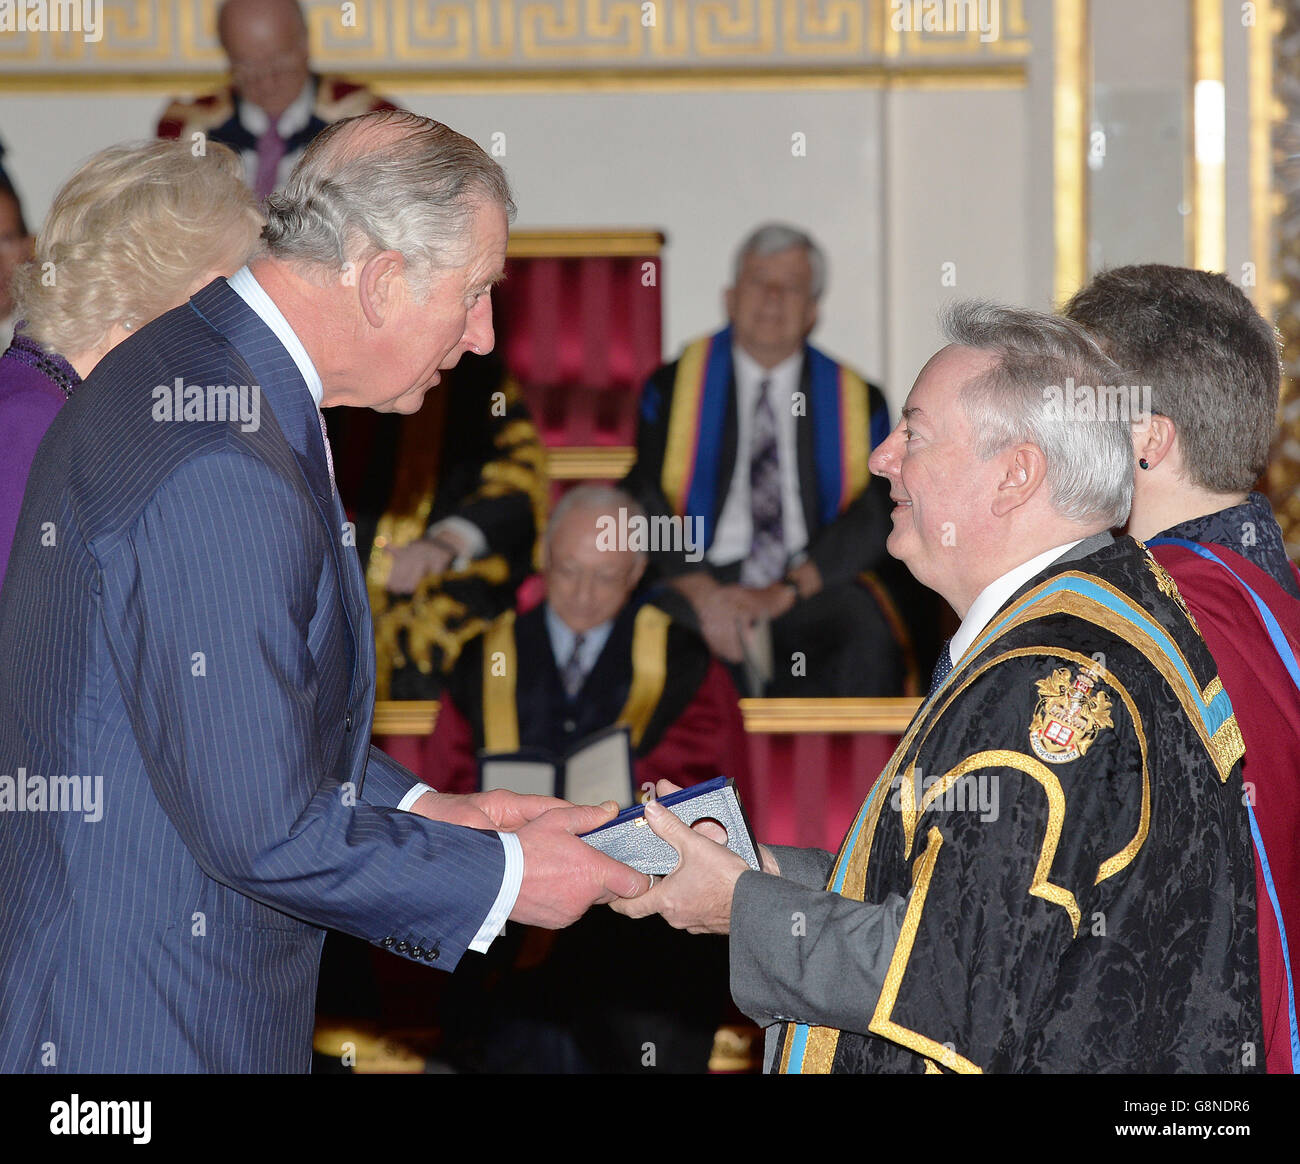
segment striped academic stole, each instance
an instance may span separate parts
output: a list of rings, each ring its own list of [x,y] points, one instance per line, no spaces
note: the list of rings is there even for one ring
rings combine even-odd
[[[708,548],[714,537],[714,516],[719,507],[719,489],[726,490],[731,482],[719,480],[719,463],[733,376],[732,333],[729,327],[714,335],[697,340],[687,346],[677,364],[661,479],[662,491],[675,513],[703,519],[703,547]],[[814,348],[805,345],[805,380],[810,398],[803,402],[804,414],[814,416],[813,446],[817,488],[817,510],[822,526],[829,524],[867,487],[869,480],[868,460],[872,449],[887,437],[891,427],[885,407],[872,414],[870,389],[860,377]]]
[[[1245,749],[1229,698],[1217,675],[1202,689],[1178,646],[1161,625],[1134,600],[1098,576],[1072,571],[1051,577],[1021,597],[991,624],[921,707],[847,832],[825,889],[854,900],[865,901],[868,862],[881,814],[900,771],[912,771],[926,731],[971,676],[970,666],[1002,636],[1029,622],[1060,614],[1085,619],[1124,639],[1141,652],[1170,685],[1225,783]],[[978,1072],[980,1068],[945,1045],[898,1026],[891,1019],[893,1002],[904,974],[924,902],[924,894],[912,894],[882,991],[867,1030],[925,1056],[927,1074],[943,1068],[959,1072]],[[805,1024],[786,1024],[777,1067],[782,1074],[828,1074],[833,1070],[840,1030]],[[933,836],[928,848],[913,864],[913,877],[928,879],[938,847]],[[1117,873],[1133,859],[1134,852],[1104,862],[1098,873],[1098,882]],[[1138,838],[1145,839],[1150,792],[1144,772],[1143,819]],[[1173,582],[1154,559],[1147,557],[1162,591]],[[909,809],[911,782],[905,778],[899,788],[905,812]],[[980,667],[994,666],[1002,657],[992,653]],[[911,805],[914,829],[924,809]]]
[[[514,611],[507,611],[484,632],[482,670],[482,707],[485,749],[489,752],[512,752],[520,749],[516,687],[517,666]],[[629,727],[632,748],[638,748],[663,693],[667,675],[667,645],[670,617],[656,606],[643,605],[635,616],[632,640],[632,678],[628,697],[615,723]]]

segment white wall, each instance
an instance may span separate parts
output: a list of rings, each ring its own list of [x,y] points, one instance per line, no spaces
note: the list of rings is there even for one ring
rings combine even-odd
[[[417,112],[441,119],[488,147],[495,132],[506,133],[504,164],[515,187],[519,226],[631,226],[663,230],[668,239],[664,262],[665,355],[675,353],[686,340],[721,324],[721,291],[729,280],[734,246],[752,226],[769,217],[787,220],[808,228],[829,252],[831,280],[816,338],[823,346],[878,381],[886,375],[882,318],[883,290],[880,91],[865,88],[847,91],[681,92],[435,96],[386,91],[391,98]],[[79,160],[110,142],[149,135],[164,102],[156,97],[112,93],[102,96],[1,93],[0,136],[8,148],[7,165],[21,188],[32,222],[39,222],[59,185]],[[793,133],[805,134],[806,155],[792,154]]]

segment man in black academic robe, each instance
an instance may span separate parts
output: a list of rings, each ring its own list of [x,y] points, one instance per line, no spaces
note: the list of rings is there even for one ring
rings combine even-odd
[[[781,1072],[1251,1072],[1263,1069],[1253,862],[1240,773],[1243,745],[1229,697],[1172,581],[1140,544],[1107,532],[1128,514],[1134,468],[1127,416],[1065,421],[1051,411],[1049,384],[1119,384],[1123,374],[1075,324],[1041,314],[975,303],[952,308],[946,321],[950,344],[929,361],[910,393],[901,423],[871,460],[896,501],[889,549],[954,606],[963,623],[940,658],[928,697],[850,828],[837,857],[815,850],[769,849],[757,873],[713,841],[650,806],[646,817],[683,855],[678,869],[638,902],[616,907],[635,917],[654,909],[676,926],[730,934],[731,988],[739,1007],[769,1030],[770,1065]]]

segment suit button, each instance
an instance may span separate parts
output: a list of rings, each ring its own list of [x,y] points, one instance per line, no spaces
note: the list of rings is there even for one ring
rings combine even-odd
[[[435,961],[438,959],[440,951],[435,947],[426,952],[425,959],[430,962]]]
[[[389,936],[383,939],[380,944],[384,948],[392,948],[395,940],[393,937]]]
[[[577,726],[575,720],[569,719],[564,721],[563,728],[566,733],[571,733],[575,731]]]
[[[425,953],[424,949],[418,945],[412,945],[409,952],[412,958],[419,959],[423,958]]]
[[[403,954],[407,953],[410,948],[408,942],[404,941],[398,941],[394,947],[393,947],[396,953]]]

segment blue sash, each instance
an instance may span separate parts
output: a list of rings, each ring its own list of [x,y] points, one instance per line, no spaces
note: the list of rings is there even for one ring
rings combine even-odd
[[[1300,1074],[1300,1027],[1297,1022],[1294,982],[1290,960],[1287,933],[1264,844],[1251,802],[1246,798],[1250,827],[1266,889],[1279,931],[1286,977],[1292,1064],[1293,1073]],[[1148,547],[1166,545],[1181,547],[1223,567],[1247,593],[1259,613],[1272,643],[1296,688],[1300,693],[1300,666],[1275,616],[1256,592],[1224,561],[1203,545],[1189,540],[1161,537],[1147,541]]]

